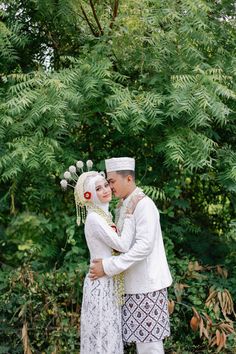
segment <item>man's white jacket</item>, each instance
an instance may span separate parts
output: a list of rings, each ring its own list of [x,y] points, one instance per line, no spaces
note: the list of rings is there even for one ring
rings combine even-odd
[[[146,196],[139,201],[134,212],[135,228],[135,237],[132,246],[128,252],[121,255],[103,259],[103,264],[104,272],[109,276],[113,276],[122,272],[125,271],[125,294],[134,294],[147,293],[153,291],[162,289],[170,286],[172,282],[172,279],[167,261],[165,251],[160,224],[160,220],[159,213],[154,203],[149,197]],[[132,195],[130,195],[127,200],[124,201],[122,208],[126,208],[128,202]]]

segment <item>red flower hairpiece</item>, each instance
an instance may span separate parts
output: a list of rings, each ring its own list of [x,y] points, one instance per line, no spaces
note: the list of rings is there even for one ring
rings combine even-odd
[[[117,229],[116,225],[111,225],[111,226],[114,230],[117,234]]]
[[[84,198],[87,200],[91,199],[91,193],[87,191],[87,192],[84,193]]]

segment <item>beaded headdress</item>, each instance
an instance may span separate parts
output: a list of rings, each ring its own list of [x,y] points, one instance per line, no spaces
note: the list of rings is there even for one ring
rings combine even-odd
[[[64,178],[60,182],[62,189],[66,190],[68,186],[72,187],[74,190],[74,194],[76,207],[77,223],[79,225],[85,221],[86,213],[88,207],[92,205],[91,196],[91,192],[84,190],[85,184],[88,177],[92,178],[97,176],[104,177],[104,173],[102,172],[90,171],[94,163],[89,159],[86,163],[87,168],[87,172],[83,172],[84,165],[83,161],[77,161],[75,166],[72,164],[64,174]]]

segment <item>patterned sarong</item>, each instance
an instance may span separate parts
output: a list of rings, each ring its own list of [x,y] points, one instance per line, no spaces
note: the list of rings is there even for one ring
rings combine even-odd
[[[170,335],[170,329],[168,308],[167,289],[164,289],[144,294],[131,294],[125,295],[125,303],[122,309],[122,313],[123,341],[128,343],[135,342],[152,342],[162,340]]]

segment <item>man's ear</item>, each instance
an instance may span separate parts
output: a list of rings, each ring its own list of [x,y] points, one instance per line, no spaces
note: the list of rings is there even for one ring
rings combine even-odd
[[[127,178],[128,182],[132,181],[133,179],[131,175],[128,175]]]

